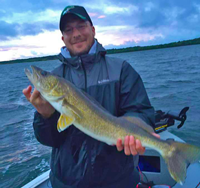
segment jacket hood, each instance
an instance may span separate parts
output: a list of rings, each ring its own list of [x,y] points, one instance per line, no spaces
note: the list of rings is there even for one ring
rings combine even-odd
[[[88,54],[86,54],[78,56],[71,57],[71,56],[67,48],[66,47],[62,47],[61,49],[61,53],[58,55],[58,59],[64,64],[68,65],[75,68],[79,68],[82,61],[85,64],[92,64],[98,61],[101,56],[105,56],[106,52],[105,48],[95,39],[95,41]]]

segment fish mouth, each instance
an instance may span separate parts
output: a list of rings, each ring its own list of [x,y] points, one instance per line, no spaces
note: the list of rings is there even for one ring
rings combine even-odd
[[[39,71],[40,73],[40,69],[39,68],[32,65],[31,66],[32,74],[31,71],[29,69],[25,68],[25,70],[24,70],[26,75],[33,85],[36,85],[34,84],[38,81],[36,80],[39,80],[41,76],[40,77]]]

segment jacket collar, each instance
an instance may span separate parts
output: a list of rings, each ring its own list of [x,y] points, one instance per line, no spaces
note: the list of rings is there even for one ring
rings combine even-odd
[[[61,53],[58,56],[58,58],[62,63],[70,66],[77,69],[80,67],[82,61],[83,65],[84,63],[85,68],[89,67],[93,64],[97,62],[98,62],[101,57],[101,56],[105,56],[106,52],[106,51],[100,43],[99,43],[96,38],[95,41],[88,54],[86,54],[78,56],[71,57],[69,52],[66,47],[62,47],[61,49]]]

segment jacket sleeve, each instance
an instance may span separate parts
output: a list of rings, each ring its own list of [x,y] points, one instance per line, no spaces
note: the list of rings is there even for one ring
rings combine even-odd
[[[139,74],[134,70],[130,64],[125,61],[122,66],[122,69],[120,77],[120,109],[119,107],[120,113],[119,111],[120,116],[131,116],[138,117],[145,121],[145,122],[153,127],[155,122],[155,113],[154,109],[151,105],[145,89],[144,86],[143,82]]]
[[[66,131],[59,133],[57,129],[57,122],[59,118],[60,114],[59,112],[55,111],[53,115],[52,113],[52,116],[46,119],[45,119],[36,111],[34,115],[34,119],[33,123],[34,133],[36,138],[41,144],[52,147],[59,147],[66,137]]]

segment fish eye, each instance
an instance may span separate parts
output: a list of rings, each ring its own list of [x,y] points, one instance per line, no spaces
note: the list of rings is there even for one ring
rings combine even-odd
[[[47,74],[47,72],[45,71],[41,71],[41,75],[44,76],[48,75]]]

